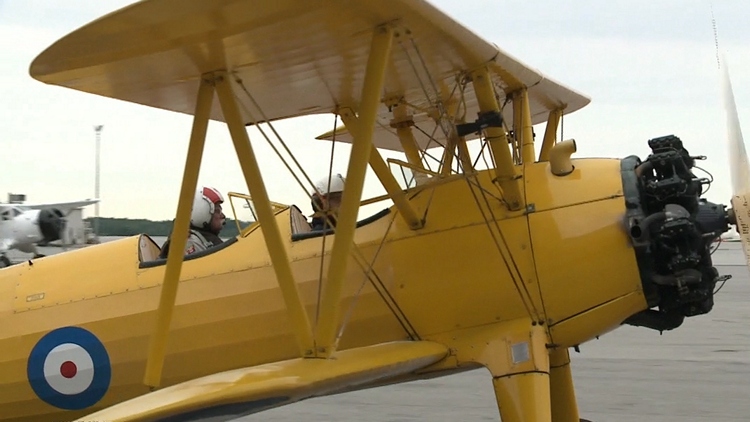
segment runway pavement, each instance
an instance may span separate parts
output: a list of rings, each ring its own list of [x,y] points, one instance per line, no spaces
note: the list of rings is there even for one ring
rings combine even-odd
[[[729,422],[750,421],[750,283],[750,278],[739,243],[726,243],[713,256],[720,273],[733,275],[716,297],[714,310],[709,314],[686,319],[685,323],[676,330],[662,334],[648,329],[625,326],[594,341],[581,345],[581,353],[572,355],[573,373],[581,416],[595,422],[637,422],[647,421],[670,422]],[[351,421],[363,422],[378,421],[404,422],[409,421],[500,421],[488,373],[482,369],[442,378],[384,387],[309,400],[238,419],[243,422],[274,421],[336,422]]]

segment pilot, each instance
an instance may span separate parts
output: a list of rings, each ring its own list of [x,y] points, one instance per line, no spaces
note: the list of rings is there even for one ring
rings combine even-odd
[[[312,193],[312,206],[314,212],[311,225],[313,231],[321,231],[328,228],[332,228],[336,226],[337,217],[341,202],[342,195],[345,183],[345,179],[342,175],[337,173],[329,179],[328,177],[321,179],[315,183],[315,192]]]
[[[193,204],[191,215],[189,234],[184,252],[187,255],[208,249],[222,243],[219,234],[225,224],[225,217],[221,205],[224,201],[222,194],[216,189],[209,187],[202,187],[196,194]],[[160,258],[166,258],[169,252],[169,244],[170,240],[168,239],[163,246],[161,251]]]

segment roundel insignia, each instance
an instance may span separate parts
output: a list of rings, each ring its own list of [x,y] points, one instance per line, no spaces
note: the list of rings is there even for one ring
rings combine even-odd
[[[89,407],[97,403],[107,392],[111,379],[111,370],[109,356],[102,342],[89,331],[78,327],[64,327],[50,332],[41,338],[31,351],[27,366],[27,374],[30,385],[39,398],[53,406],[68,410],[77,410]]]

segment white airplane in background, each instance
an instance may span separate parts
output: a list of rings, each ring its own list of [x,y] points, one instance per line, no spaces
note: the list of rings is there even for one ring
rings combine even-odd
[[[99,199],[88,199],[83,201],[37,205],[15,204],[0,204],[0,267],[7,266],[11,264],[6,254],[10,249],[16,249],[28,253],[32,253],[37,257],[41,256],[37,251],[36,245],[43,245],[63,238],[66,225],[66,218],[72,210],[96,203]]]

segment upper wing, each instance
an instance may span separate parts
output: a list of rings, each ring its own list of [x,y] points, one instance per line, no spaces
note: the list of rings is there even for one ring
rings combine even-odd
[[[89,199],[85,200],[72,202],[58,203],[43,204],[31,205],[22,205],[26,208],[33,209],[43,209],[52,208],[60,210],[64,215],[69,214],[71,210],[92,204],[99,202],[99,199]]]
[[[93,22],[59,40],[35,59],[30,68],[31,76],[42,81],[100,95],[190,114],[194,113],[199,77],[206,72],[229,70],[242,85],[235,88],[244,120],[248,123],[319,113],[331,113],[341,106],[358,108],[373,30],[379,25],[388,23],[396,27],[397,34],[386,76],[383,98],[401,98],[418,109],[426,109],[439,98],[445,100],[455,89],[463,73],[488,64],[500,96],[528,86],[533,123],[543,122],[550,110],[563,108],[567,114],[587,105],[588,98],[552,80],[486,41],[423,0],[387,0],[369,1],[337,0],[268,0],[264,1],[220,0],[152,0],[135,4]],[[464,87],[465,111],[469,121],[476,118],[477,105],[469,83]],[[375,136],[375,146],[400,149],[395,138]],[[390,115],[385,104],[381,104],[379,127],[388,128]],[[219,103],[214,101],[211,119],[224,120]],[[505,110],[505,119],[512,119],[512,110]],[[253,106],[253,98],[264,114]]]
[[[227,420],[291,403],[307,398],[341,392],[379,381],[410,373],[440,361],[448,354],[448,349],[442,345],[430,342],[411,342],[403,341],[376,345],[337,352],[331,359],[302,358],[229,371],[211,375],[186,382],[138,397],[82,418],[82,420],[128,421],[133,422],[159,420],[172,417],[176,420],[189,420],[208,417],[213,421]]]

